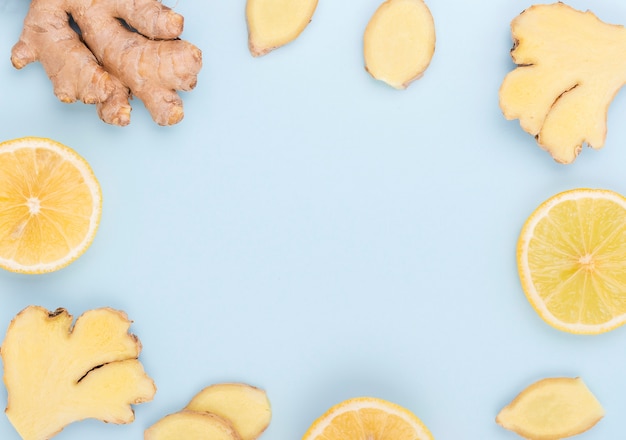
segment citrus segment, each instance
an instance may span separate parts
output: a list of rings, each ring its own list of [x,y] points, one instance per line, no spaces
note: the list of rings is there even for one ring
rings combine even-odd
[[[517,245],[517,260],[521,283],[526,296],[539,315],[549,324],[563,331],[581,334],[597,334],[611,330],[626,323],[626,198],[612,191],[599,189],[574,189],[556,195],[541,204],[531,215],[523,226]]]
[[[502,409],[496,418],[496,422],[504,428],[515,432],[525,438],[539,440],[557,440],[573,436],[591,429],[604,415],[604,410],[596,398],[580,378],[547,378],[534,383],[525,389],[508,405]]]
[[[346,400],[332,407],[322,416],[315,421],[304,435],[303,440],[344,440],[348,438],[352,440],[432,440],[433,436],[421,420],[409,410],[398,405],[381,399],[369,397],[361,397]]]
[[[0,267],[16,272],[29,273],[41,273],[57,270],[68,265],[82,254],[92,242],[98,227],[101,211],[101,190],[92,170],[86,161],[70,148],[49,139],[30,137],[0,142]]]

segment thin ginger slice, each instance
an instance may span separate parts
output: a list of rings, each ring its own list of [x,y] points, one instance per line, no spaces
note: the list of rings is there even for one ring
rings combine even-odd
[[[397,89],[406,89],[411,82],[420,78],[428,67],[434,54],[436,42],[436,37],[434,20],[428,7],[422,0],[387,0],[379,6],[371,18],[364,32],[363,43],[365,66],[366,70],[376,79],[380,80]]]
[[[130,405],[150,401],[156,392],[154,382],[146,374],[137,358],[141,350],[141,345],[137,337],[129,333],[130,322],[124,312],[106,308],[87,311],[72,324],[73,317],[64,309],[58,309],[52,313],[39,306],[29,306],[18,314],[10,324],[0,351],[4,366],[4,380],[8,394],[6,414],[11,423],[24,440],[40,440],[49,439],[71,423],[88,418],[95,418],[109,423],[124,424],[134,421],[134,413]]]
[[[573,436],[591,429],[604,415],[604,410],[596,398],[580,378],[547,378],[534,383],[521,392],[510,404],[503,408],[497,416],[496,422],[506,429],[513,431],[525,438],[536,440],[557,440]]]
[[[626,29],[622,26],[607,24],[601,21],[590,11],[585,12],[579,11],[560,3],[531,6],[514,19],[510,25],[514,44],[511,55],[518,67],[506,75],[499,92],[500,106],[506,119],[518,119],[522,128],[531,135],[535,136],[539,146],[546,150],[559,163],[570,163],[574,161],[585,144],[597,150],[604,146],[607,133],[607,115],[610,104],[616,94],[626,81]]]
[[[201,50],[190,43],[179,38],[183,30],[183,17],[156,0],[113,1],[70,0],[32,0],[19,41],[13,47],[11,61],[18,70],[35,61],[40,61],[51,81],[56,95],[63,102],[73,102],[77,100],[96,105],[100,118],[107,123],[123,126],[129,124],[131,107],[129,101],[133,94],[142,100],[155,122],[161,125],[175,124],[183,118],[183,103],[176,90],[188,91],[195,87],[202,62]],[[81,31],[75,32],[71,19]]]
[[[166,416],[158,421],[144,432],[144,440],[242,440],[236,431],[228,421],[214,414],[183,410]]]
[[[270,402],[265,391],[247,384],[239,383],[222,383],[206,387],[195,396],[186,407],[185,410],[213,413],[230,421],[243,440],[253,440],[259,437],[270,424],[272,414]]]
[[[246,9],[246,17],[248,29],[248,45],[251,54],[256,57],[264,55],[275,49],[285,45],[295,40],[309,24],[316,9],[318,0],[247,0]]]

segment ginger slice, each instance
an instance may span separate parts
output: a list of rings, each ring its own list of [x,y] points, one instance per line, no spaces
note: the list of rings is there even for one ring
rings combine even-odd
[[[430,64],[435,51],[436,37],[434,20],[426,4],[421,0],[387,0],[379,6],[371,18],[367,26],[363,37],[365,68],[374,78],[380,80],[397,89],[406,89],[411,82],[421,77]]]
[[[77,100],[96,105],[100,118],[107,123],[124,126],[130,122],[130,99],[132,94],[142,100],[155,122],[161,125],[175,124],[183,118],[183,103],[176,90],[188,91],[195,87],[202,62],[201,50],[181,38],[184,18],[157,0],[112,1],[72,0],[32,0],[19,41],[13,46],[11,60],[14,66],[19,69],[34,61],[40,61],[53,85],[56,96],[63,102],[73,102]],[[78,26],[79,32],[74,30],[73,23]]]
[[[256,57],[264,55],[271,51],[295,40],[309,24],[316,9],[318,0],[247,0],[246,9],[246,16],[249,36],[248,41],[250,53]]]
[[[561,2],[552,4],[530,6],[510,23],[514,45],[511,55],[518,67],[506,75],[499,92],[500,106],[506,119],[518,119],[522,128],[536,138],[538,145],[547,151],[559,163],[570,163],[574,161],[585,144],[597,150],[604,146],[606,138],[608,109],[613,98],[626,81],[626,29],[622,26],[607,24],[601,21],[591,12],[578,11]]]
[[[8,394],[6,414],[11,423],[24,440],[41,440],[48,439],[58,433],[68,424],[88,418],[95,418],[109,423],[124,424],[134,421],[134,413],[130,405],[150,401],[156,392],[155,384],[146,374],[137,358],[141,350],[141,345],[137,337],[128,332],[131,323],[124,312],[106,308],[87,311],[72,324],[73,317],[62,307],[51,313],[42,307],[29,306],[18,314],[10,324],[0,351],[4,366],[4,380]]]
[[[242,440],[236,431],[229,422],[214,414],[183,410],[166,416],[158,421],[144,432],[144,440]]]
[[[605,414],[602,406],[580,378],[547,378],[534,383],[521,392],[518,396],[497,415],[496,422],[504,428],[515,432],[525,438],[536,440],[556,440],[573,436],[591,429]]]
[[[259,437],[269,425],[272,414],[269,400],[265,391],[247,384],[237,383],[222,383],[206,387],[195,396],[185,408],[187,410],[213,413],[230,421],[243,440],[253,440]]]

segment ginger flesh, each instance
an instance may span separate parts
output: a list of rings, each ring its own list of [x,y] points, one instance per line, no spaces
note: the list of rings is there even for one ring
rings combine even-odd
[[[513,431],[525,438],[537,440],[557,440],[577,435],[590,429],[605,415],[602,406],[580,378],[564,378],[558,377],[544,379],[534,383],[525,389],[508,405],[501,410],[496,419],[497,423],[506,429]]]
[[[255,440],[265,431],[271,421],[271,406],[265,390],[243,383],[221,383],[208,386],[195,395],[185,408],[177,412],[165,416],[145,431],[144,436],[145,440],[205,439],[210,440]],[[213,437],[198,433],[208,428],[202,428],[208,424],[214,425],[211,429],[217,432]],[[206,420],[206,416],[210,416],[211,420]]]
[[[259,437],[269,425],[271,420],[271,406],[265,391],[261,389],[247,384],[237,383],[222,383],[209,386],[200,391],[190,402],[185,409],[195,411],[213,413],[230,421],[243,440],[253,440]]]
[[[189,91],[195,87],[202,64],[202,53],[196,46],[179,38],[183,30],[184,18],[157,0],[113,1],[94,2],[90,0],[32,0],[19,41],[12,47],[11,62],[18,69],[38,60],[51,80],[55,95],[64,103],[79,101],[96,105],[99,116],[106,123],[123,126],[129,124],[131,108],[129,101],[133,95],[141,99],[155,122],[161,125],[170,125],[180,122],[184,115],[182,99],[176,91]],[[75,30],[74,23],[80,30]]]
[[[572,163],[585,145],[597,149],[602,148],[606,140],[608,108],[615,95],[626,81],[626,29],[622,26],[607,24],[601,21],[592,13],[579,11],[560,3],[531,6],[512,21],[511,28],[514,44],[511,55],[517,67],[507,74],[500,88],[500,106],[506,119],[518,119],[523,130],[534,136],[539,146],[547,151],[559,163]]]
[[[94,418],[108,423],[123,424],[133,422],[134,414],[131,405],[151,400],[156,392],[154,382],[146,374],[138,358],[142,346],[137,338],[128,332],[130,323],[125,313],[107,308],[91,310],[80,316],[72,327],[72,317],[64,308],[51,312],[37,306],[29,306],[18,314],[10,324],[0,351],[4,366],[4,380],[8,394],[6,414],[10,422],[24,440],[44,440],[56,435],[68,424],[88,418]]]
[[[166,416],[158,421],[144,432],[144,440],[150,440],[242,440],[229,422],[213,414],[190,411],[183,410]]]
[[[363,43],[365,69],[376,79],[380,80],[397,89],[406,89],[411,82],[421,77],[429,65],[434,54],[436,41],[435,26],[433,18],[426,4],[421,0],[387,0],[379,6],[371,18],[364,32]]]
[[[308,25],[311,20],[317,6],[318,0],[247,0],[246,9],[246,17],[248,29],[248,44],[250,53],[256,57],[265,55],[275,49],[290,43],[298,37]]]

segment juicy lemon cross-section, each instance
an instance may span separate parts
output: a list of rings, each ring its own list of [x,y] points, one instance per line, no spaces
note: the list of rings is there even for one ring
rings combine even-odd
[[[417,416],[407,409],[394,403],[382,399],[370,397],[357,397],[342,402],[332,407],[312,424],[305,434],[302,440],[405,440],[433,440],[433,436],[425,425]]]
[[[14,272],[27,273],[42,273],[54,271],[66,266],[83,254],[92,242],[100,221],[102,199],[100,186],[89,164],[72,149],[50,139],[30,137],[0,142],[0,267]]]
[[[517,262],[522,287],[529,301],[537,312],[547,323],[560,330],[578,334],[596,334],[606,332],[624,324],[626,320],[626,198],[610,190],[582,188],[562,192],[545,201],[531,215],[524,224],[517,245]]]

